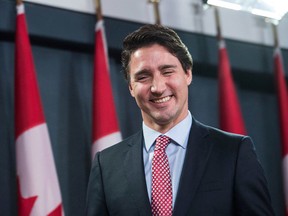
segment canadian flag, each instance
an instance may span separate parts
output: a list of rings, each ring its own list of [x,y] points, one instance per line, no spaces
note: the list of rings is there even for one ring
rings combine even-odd
[[[288,216],[288,100],[287,89],[284,70],[282,62],[282,58],[281,51],[279,47],[276,47],[275,51],[274,52],[274,66],[275,80],[278,98],[279,118],[280,127],[280,131],[282,146],[283,168],[283,174],[284,190],[285,200],[286,212],[286,216]]]
[[[115,106],[114,103],[110,78],[109,69],[107,50],[103,20],[101,19],[96,23],[95,36],[95,44],[94,69],[93,92],[93,126],[92,137],[93,141],[92,146],[92,158],[94,158],[95,153],[115,144],[122,140],[121,135],[119,130]]]
[[[47,126],[42,108],[40,96],[37,84],[36,76],[30,44],[28,35],[24,10],[24,5],[21,4],[17,6],[16,30],[15,53],[15,128],[16,150],[16,160],[18,187],[18,216],[63,216],[63,211],[60,190],[58,181]]]
[[[246,131],[237,95],[232,76],[230,66],[229,60],[224,40],[221,39],[219,42],[219,57],[218,74],[219,84],[218,82],[219,94],[219,103],[220,125],[220,129],[230,132],[240,134],[246,134]]]

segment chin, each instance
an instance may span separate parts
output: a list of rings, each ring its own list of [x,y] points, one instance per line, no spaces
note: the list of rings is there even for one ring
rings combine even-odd
[[[173,118],[169,115],[167,116],[166,114],[165,117],[162,113],[162,115],[158,115],[157,117],[153,118],[156,123],[160,125],[165,125],[169,124],[172,120]]]

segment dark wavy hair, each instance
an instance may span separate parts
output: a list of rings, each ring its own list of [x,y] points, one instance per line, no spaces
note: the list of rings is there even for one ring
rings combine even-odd
[[[171,29],[157,24],[148,24],[131,33],[124,39],[123,44],[123,49],[121,54],[122,70],[127,81],[130,82],[130,72],[129,74],[131,56],[134,52],[140,48],[148,46],[155,44],[158,44],[164,47],[173,55],[178,58],[185,72],[187,73],[187,70],[192,69],[193,63],[192,57],[188,50],[186,46],[181,40],[177,33]]]

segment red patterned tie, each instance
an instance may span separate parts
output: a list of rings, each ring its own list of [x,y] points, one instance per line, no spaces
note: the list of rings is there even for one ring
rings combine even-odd
[[[154,151],[154,155],[152,161],[152,193],[151,197],[152,213],[153,216],[172,216],[172,186],[169,165],[168,158],[165,152],[165,150],[169,143],[171,139],[166,136],[159,136],[156,140],[156,145]]]

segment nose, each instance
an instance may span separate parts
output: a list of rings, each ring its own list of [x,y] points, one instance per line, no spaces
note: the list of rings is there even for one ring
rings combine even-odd
[[[157,94],[161,94],[165,91],[166,87],[166,83],[165,78],[160,76],[157,76],[153,78],[153,81],[151,87],[151,92]]]

